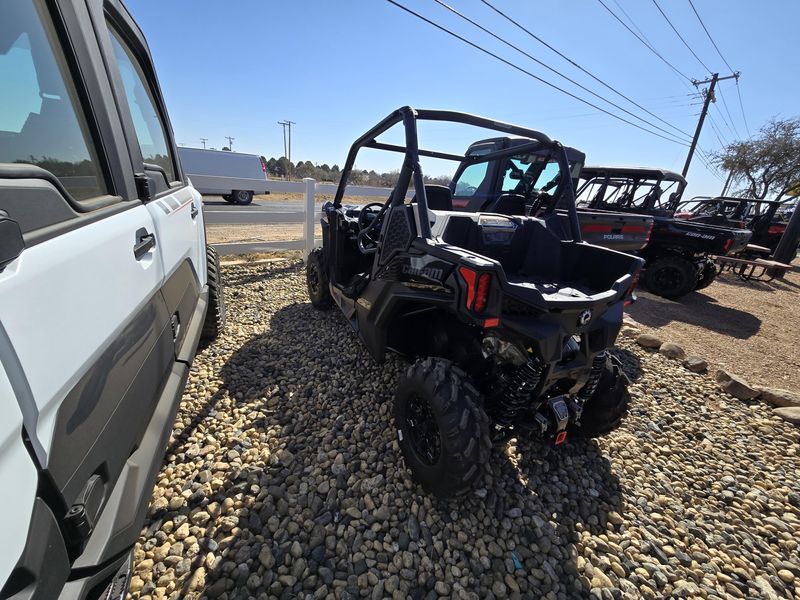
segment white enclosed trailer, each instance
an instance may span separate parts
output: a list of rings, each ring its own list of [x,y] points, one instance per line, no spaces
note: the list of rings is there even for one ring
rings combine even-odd
[[[250,204],[254,194],[268,194],[266,170],[259,156],[251,154],[183,147],[179,147],[178,153],[184,172],[190,179],[193,185],[201,194],[220,195],[229,203]]]

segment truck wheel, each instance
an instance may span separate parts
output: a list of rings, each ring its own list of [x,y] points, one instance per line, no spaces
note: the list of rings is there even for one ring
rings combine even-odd
[[[667,256],[649,263],[646,268],[643,279],[643,283],[649,291],[659,296],[672,299],[681,297],[692,291],[696,287],[697,279],[695,267],[690,261],[678,256]]]
[[[232,194],[225,194],[221,197],[228,203],[234,203],[235,201]]]
[[[579,426],[571,424],[568,429],[570,436],[586,438],[602,436],[616,428],[621,422],[627,411],[630,397],[628,390],[628,380],[621,372],[618,365],[608,358],[603,372],[595,392],[585,403]]]
[[[245,190],[234,190],[231,195],[234,203],[241,205],[248,205],[252,203],[253,197],[253,192]]]
[[[695,290],[703,289],[709,286],[715,279],[718,273],[717,267],[714,262],[709,260],[702,263],[701,272]]]
[[[323,251],[320,247],[311,251],[308,257],[306,268],[306,274],[308,293],[311,302],[314,307],[321,310],[325,310],[329,308],[333,305],[333,299],[330,293],[329,282],[323,259]]]
[[[438,358],[427,358],[416,361],[401,379],[394,398],[394,417],[399,439],[399,444],[406,463],[414,478],[427,491],[442,498],[466,493],[480,477],[491,447],[488,419],[479,405],[480,396],[464,372],[449,361]]]
[[[217,253],[213,246],[206,245],[207,265],[207,277],[209,292],[209,301],[202,333],[201,340],[208,342],[217,338],[224,330],[226,319],[226,309],[224,299],[224,287]]]

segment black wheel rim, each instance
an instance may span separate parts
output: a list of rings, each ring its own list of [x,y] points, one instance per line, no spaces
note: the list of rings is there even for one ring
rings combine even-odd
[[[430,466],[437,464],[441,455],[441,440],[438,425],[431,409],[430,403],[420,396],[415,395],[410,398],[407,407],[406,414],[407,430],[410,436],[410,443],[419,460]]]
[[[679,288],[683,283],[683,277],[681,271],[674,267],[663,267],[656,272],[655,279],[657,286],[661,289],[669,290]]]
[[[320,284],[319,269],[316,263],[310,262],[308,271],[307,280],[308,287],[310,295],[314,297],[318,296],[320,289]]]

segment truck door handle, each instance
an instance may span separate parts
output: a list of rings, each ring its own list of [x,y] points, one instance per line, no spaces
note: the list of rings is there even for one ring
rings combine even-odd
[[[136,231],[136,242],[133,248],[134,255],[136,260],[141,260],[143,256],[156,246],[155,234],[149,233],[145,228],[141,228]]]
[[[193,203],[192,203],[190,211],[191,216],[192,220],[196,218],[199,212],[195,204]]]

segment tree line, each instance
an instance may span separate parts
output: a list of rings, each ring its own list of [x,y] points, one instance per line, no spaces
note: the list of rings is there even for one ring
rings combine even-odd
[[[308,177],[313,178],[320,182],[338,183],[341,177],[340,167],[336,164],[330,166],[326,164],[317,165],[309,161],[299,161],[292,163],[285,157],[273,158],[260,157],[269,176],[276,178],[302,179]],[[395,187],[399,177],[399,170],[395,170],[381,173],[371,170],[359,169],[355,166],[349,175],[348,184],[381,187]],[[446,176],[429,177],[425,176],[425,182],[446,185],[450,184],[450,178]]]

